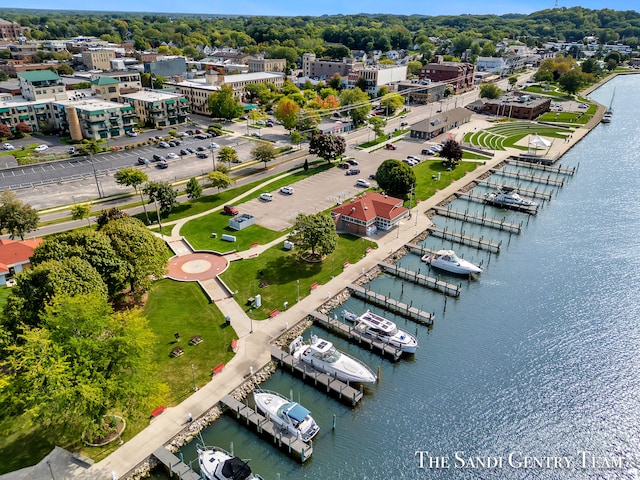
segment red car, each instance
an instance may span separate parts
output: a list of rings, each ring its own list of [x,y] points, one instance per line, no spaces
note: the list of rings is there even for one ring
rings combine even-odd
[[[337,168],[345,169],[349,169],[351,167],[350,164],[346,163],[341,163],[337,165],[339,167]]]
[[[385,148],[391,150],[396,150],[396,146],[392,144],[389,143],[385,145]]]

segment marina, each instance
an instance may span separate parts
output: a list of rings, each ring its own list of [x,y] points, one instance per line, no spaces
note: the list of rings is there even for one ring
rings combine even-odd
[[[417,271],[413,271],[402,267],[397,264],[393,264],[382,262],[378,264],[384,272],[397,277],[442,293],[446,295],[457,297],[461,292],[461,286],[442,281],[436,278],[420,274],[420,269]],[[421,248],[419,249],[426,252],[427,251]]]
[[[546,190],[532,189],[528,189],[519,185],[517,186],[511,186],[517,189],[518,192],[533,198],[541,198],[546,200],[550,200],[553,196],[552,192]],[[476,182],[479,184],[490,188],[495,189],[505,186],[503,183],[499,183],[493,182],[486,180]]]
[[[398,301],[391,297],[391,295],[386,296],[354,284],[350,284],[348,288],[353,296],[360,298],[373,305],[379,306],[390,312],[403,316],[419,323],[426,325],[433,325],[433,320],[435,315],[412,306],[413,302],[406,304]]]
[[[564,186],[565,180],[561,178],[552,177],[551,173],[546,177],[541,176],[523,172],[519,171],[515,172],[509,170],[501,169],[491,169],[492,173],[500,175],[511,178],[515,178],[519,181],[525,181],[537,183],[546,185],[559,186]]]
[[[499,253],[502,242],[494,242],[489,240],[485,240],[484,237],[475,237],[465,234],[464,231],[456,232],[431,226],[426,230],[432,235],[443,240],[455,242],[459,244],[473,247],[495,253]]]
[[[463,211],[454,210],[449,207],[445,208],[439,207],[434,207],[432,210],[440,216],[461,220],[465,222],[472,223],[516,234],[520,234],[522,230],[522,221],[518,224],[507,222],[504,217],[500,220],[471,213],[467,210]]]
[[[162,465],[171,478],[176,478],[179,480],[201,480],[200,475],[193,471],[190,466],[186,464],[179,458],[164,447],[160,447],[154,451],[153,455]]]

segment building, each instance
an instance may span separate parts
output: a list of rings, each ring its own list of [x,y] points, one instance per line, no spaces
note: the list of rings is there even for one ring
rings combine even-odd
[[[18,96],[4,95],[0,101],[0,123],[5,124],[13,130],[18,123],[24,123],[28,125],[32,131],[37,132],[41,130],[41,126],[53,126],[55,122],[51,111],[50,100],[40,101],[30,101]]]
[[[15,22],[10,22],[4,19],[0,19],[0,38],[5,41],[12,41],[21,40],[21,38],[24,38],[24,34],[31,30],[27,27],[23,27],[19,24]]]
[[[42,242],[42,238],[38,238],[25,240],[12,240],[0,238],[0,286],[11,284],[15,275],[30,267],[30,259],[36,247]]]
[[[82,63],[86,66],[88,70],[99,70],[108,71],[111,67],[111,60],[117,57],[114,49],[92,49],[81,52]]]
[[[9,77],[15,78],[21,72],[41,70],[48,70],[51,68],[51,64],[47,63],[30,63],[19,60],[9,59],[6,64],[1,64],[0,67]]]
[[[347,76],[352,69],[364,67],[364,64],[356,62],[354,58],[343,58],[341,61],[337,60],[317,60],[315,53],[304,53],[302,56],[302,68],[303,76],[314,78],[329,78],[336,74],[336,73],[343,77]]]
[[[474,79],[475,65],[464,62],[447,62],[443,61],[441,56],[436,56],[436,63],[430,63],[425,65],[421,68],[419,76],[420,80],[428,79],[433,82],[443,82],[449,84],[456,94],[468,91],[474,89]]]
[[[148,126],[158,128],[182,124],[186,123],[189,111],[188,100],[181,94],[155,90],[144,90],[139,92],[122,95],[121,99],[134,107],[137,118]]]
[[[399,82],[405,81],[407,77],[407,65],[400,66],[388,65],[377,65],[379,66],[355,68],[348,73],[348,87],[354,89],[361,77],[364,79],[366,85],[365,92],[377,95],[378,90],[381,86]]]
[[[194,113],[205,115],[210,115],[208,107],[208,99],[211,94],[220,90],[220,84],[208,83],[204,78],[192,79],[186,79],[182,76],[177,76],[171,81],[164,82],[164,88],[180,94],[186,98],[190,106],[190,110]]]
[[[265,72],[285,72],[287,66],[286,59],[258,59],[252,58],[248,60],[248,73]]]
[[[28,71],[19,73],[18,76],[23,97],[27,100],[52,100],[58,98],[66,98],[65,87],[60,77],[55,73],[49,70],[41,70],[39,71]]]
[[[127,103],[118,103],[95,98],[78,98],[55,102],[51,106],[56,127],[62,132],[67,133],[74,140],[78,141],[84,138],[97,140],[123,136],[129,131],[133,130],[138,122],[138,118],[134,107]]]
[[[459,107],[448,111],[438,113],[435,115],[415,123],[410,126],[410,137],[423,140],[429,140],[443,133],[470,121],[473,112],[465,108]]]
[[[501,57],[478,57],[477,62],[477,70],[480,72],[490,72],[498,75],[502,75],[508,70],[507,64],[505,59]]]
[[[494,99],[486,100],[483,111],[486,114],[528,120],[533,120],[544,113],[550,110],[551,101],[551,97],[538,97],[530,95],[523,95],[517,92],[513,92],[510,94],[504,95],[498,99]]]
[[[424,104],[442,101],[445,97],[445,92],[448,86],[444,83],[433,83],[425,81],[421,82],[415,81],[410,82],[407,81],[398,83],[397,88],[398,92],[407,98],[407,103],[410,104],[411,102]]]
[[[91,79],[92,91],[106,100],[115,101],[119,101],[121,95],[138,92],[143,89],[140,74],[136,72],[122,71],[124,72],[93,73],[90,77]]]
[[[346,231],[357,235],[368,236],[375,234],[378,229],[386,231],[399,224],[401,220],[409,215],[409,209],[403,206],[403,200],[378,193],[364,193],[364,194],[331,210],[331,215],[336,225],[336,229]]]
[[[159,56],[153,61],[144,62],[144,72],[152,75],[164,77],[169,77],[186,73],[187,69],[185,57],[179,56]]]

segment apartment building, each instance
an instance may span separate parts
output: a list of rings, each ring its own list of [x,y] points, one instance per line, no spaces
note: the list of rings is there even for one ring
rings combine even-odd
[[[147,125],[156,128],[172,126],[186,123],[187,117],[190,111],[187,98],[180,94],[154,90],[143,90],[138,92],[124,95],[121,96],[122,100],[129,103],[135,109],[136,117]]]
[[[427,64],[421,68],[419,76],[420,80],[427,79],[433,82],[444,82],[452,86],[454,93],[462,93],[473,89],[474,83],[474,79],[475,65],[464,62],[447,62],[443,61],[441,56],[436,56],[436,62]]]
[[[19,24],[15,22],[10,22],[6,20],[0,18],[0,38],[5,41],[13,41],[20,40],[30,29],[27,27],[23,27]]]
[[[65,87],[59,76],[55,73],[49,70],[41,70],[37,71],[27,71],[18,73],[18,78],[23,97],[27,100],[50,100],[64,97]]]
[[[269,72],[285,72],[287,66],[286,63],[286,59],[258,59],[252,58],[248,60],[248,73]]]
[[[102,70],[106,71],[111,69],[111,59],[116,58],[115,50],[111,49],[90,49],[81,52],[82,63],[86,66],[88,70]]]
[[[343,77],[346,77],[350,71],[356,68],[363,68],[365,64],[356,62],[354,58],[344,58],[341,60],[317,59],[315,53],[304,53],[302,56],[302,66],[303,76],[313,78],[329,78],[336,74],[336,73]]]
[[[365,92],[377,95],[378,89],[382,86],[405,81],[407,77],[407,65],[378,65],[378,66],[355,68],[348,73],[348,88],[354,88],[359,80],[363,78],[366,84]]]

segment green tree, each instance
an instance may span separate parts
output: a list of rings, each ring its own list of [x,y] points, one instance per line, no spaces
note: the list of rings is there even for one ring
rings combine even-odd
[[[56,69],[57,74],[60,75],[73,75],[74,71],[72,67],[67,64],[62,63],[64,64],[59,64]]]
[[[82,220],[86,218],[88,221],[89,226],[91,225],[90,221],[91,209],[91,205],[87,203],[83,203],[79,204],[76,204],[72,206],[70,210],[71,212],[71,218],[74,220]]]
[[[355,126],[365,121],[366,117],[369,113],[371,109],[371,105],[369,101],[369,95],[357,87],[356,88],[343,91],[340,96],[340,102],[342,106],[353,106],[349,110],[349,114]]]
[[[221,162],[226,162],[229,164],[238,160],[238,155],[236,150],[231,147],[225,146],[220,149],[218,153],[218,157]]]
[[[463,153],[461,145],[453,139],[449,139],[443,143],[443,147],[439,155],[447,160],[444,163],[447,168],[455,168],[462,158]]]
[[[496,84],[492,83],[486,83],[480,85],[480,98],[485,98],[494,99],[499,97],[504,93]]]
[[[114,178],[117,184],[129,187],[133,187],[137,194],[139,193],[146,219],[147,224],[150,224],[150,222],[144,199],[142,189],[139,190],[140,185],[148,181],[148,175],[139,169],[134,167],[125,167],[115,172]]]
[[[178,192],[168,182],[156,181],[151,181],[146,184],[143,189],[144,193],[149,197],[150,202],[157,202],[160,206],[160,213],[167,216],[177,205],[177,200]]]
[[[393,197],[406,198],[410,191],[415,186],[416,180],[414,171],[406,164],[398,160],[392,159],[383,161],[376,171],[376,180],[380,188]]]
[[[185,190],[189,199],[197,199],[201,197],[203,191],[202,187],[196,178],[192,177],[186,185]]]
[[[300,106],[290,98],[284,97],[278,103],[275,109],[274,114],[275,118],[279,120],[287,130],[293,130],[298,124],[298,118],[300,110]]]
[[[234,96],[232,87],[226,85],[222,85],[219,91],[211,94],[208,100],[208,109],[212,116],[218,118],[223,118],[229,120],[241,116],[243,112],[243,108]]]
[[[165,273],[167,263],[166,256],[166,244],[151,232],[138,220],[132,217],[125,217],[108,222],[101,231],[110,238],[111,243],[116,253],[127,265],[127,279],[132,293],[136,295],[145,291],[150,287],[153,278],[162,278]]]
[[[404,97],[397,93],[392,93],[387,95],[380,100],[380,105],[384,108],[388,115],[394,114],[397,110],[401,108],[405,101]]]
[[[418,61],[409,61],[407,64],[407,73],[410,75],[417,75],[419,74],[422,67],[422,63]]]
[[[513,88],[513,86],[517,84],[518,78],[517,74],[509,77],[508,82],[511,88]]]
[[[207,174],[207,177],[210,183],[210,186],[218,188],[218,192],[222,188],[226,188],[230,186],[232,182],[229,176],[219,171],[212,171]]]
[[[99,230],[110,221],[129,216],[129,215],[117,207],[113,207],[102,211],[96,217],[96,221],[97,229]]]
[[[36,229],[38,225],[39,218],[35,209],[19,200],[13,191],[9,190],[4,190],[0,196],[0,232],[7,232],[12,240],[18,236],[22,241],[27,233]]]
[[[380,137],[384,135],[384,130],[383,130],[387,123],[385,119],[379,116],[373,116],[367,120],[373,129],[375,133],[376,137]]]
[[[299,149],[300,148],[300,144],[302,140],[302,135],[299,131],[295,130],[292,130],[290,134],[290,142],[295,145],[297,145]]]
[[[153,357],[154,336],[140,310],[131,310],[114,314],[102,295],[89,293],[75,296],[59,295],[43,310],[41,327],[27,327],[7,358],[8,371],[4,374],[10,375],[9,386],[2,391],[0,399],[4,411],[24,413],[39,425],[51,425],[64,434],[79,437],[82,433],[92,438],[103,433],[104,416],[115,410],[129,415],[142,408],[150,409],[160,401],[169,388],[157,379]]]
[[[332,253],[337,248],[338,240],[338,236],[335,230],[335,225],[329,214],[322,212],[314,214],[298,214],[293,227],[293,233],[288,236],[291,241],[305,250],[310,250],[313,255],[318,255],[323,256]]]
[[[337,73],[331,77],[331,78],[328,83],[329,87],[336,91],[341,91],[343,88],[343,78]]]
[[[567,73],[559,77],[558,82],[562,89],[568,93],[568,94],[573,95],[579,91],[583,85],[585,85],[587,82],[583,73],[577,70],[572,70]]]
[[[346,143],[344,137],[328,134],[316,134],[311,137],[309,148],[309,153],[313,155],[317,155],[330,163],[334,160],[343,155],[346,150]]]
[[[251,154],[256,162],[263,162],[266,170],[267,166],[267,163],[275,159],[277,155],[277,151],[273,145],[269,142],[261,142],[252,149]]]

